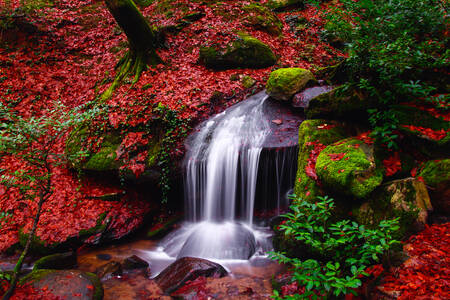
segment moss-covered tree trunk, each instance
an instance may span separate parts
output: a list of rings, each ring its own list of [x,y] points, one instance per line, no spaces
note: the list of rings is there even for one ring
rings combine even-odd
[[[124,32],[128,38],[129,46],[129,50],[125,56],[120,60],[116,77],[110,88],[103,94],[102,98],[108,98],[117,85],[128,75],[134,75],[134,82],[138,81],[140,75],[147,65],[155,65],[162,62],[155,50],[157,46],[157,36],[156,32],[142,14],[132,0],[105,0],[108,9]]]

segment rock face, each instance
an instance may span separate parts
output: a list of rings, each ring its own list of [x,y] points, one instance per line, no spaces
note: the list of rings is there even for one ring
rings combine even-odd
[[[444,159],[442,160],[430,161],[425,164],[422,169],[418,175],[420,177],[422,177],[428,189],[433,207],[436,212],[440,214],[450,214],[450,159]]]
[[[195,279],[200,276],[209,277],[222,277],[228,274],[227,272],[222,266],[218,264],[204,259],[188,257],[184,257],[179,259],[170,265],[155,278],[156,283],[160,286],[164,293],[169,294],[182,286],[186,281]]]
[[[367,109],[371,107],[372,105],[370,101],[366,99],[360,91],[352,89],[348,90],[339,87],[311,99],[306,110],[307,118],[313,119],[314,118],[322,118],[343,119],[360,120],[367,121]]]
[[[282,68],[277,70],[276,70],[271,73],[266,85],[266,89],[269,96],[277,100],[284,101],[290,101],[295,94],[300,91],[303,90],[310,81],[315,81],[313,74],[308,70],[300,68]]]
[[[381,186],[368,197],[369,201],[363,204],[353,213],[358,223],[371,227],[377,226],[381,220],[391,219],[399,217],[399,221],[400,227],[399,231],[395,233],[395,238],[402,238],[415,231],[422,229],[427,220],[428,212],[432,208],[427,190],[424,183],[414,178],[407,178],[389,182]]]
[[[373,154],[374,150],[372,145],[369,145],[360,140],[354,138],[350,138],[335,143],[326,147],[318,156],[315,169],[319,179],[328,189],[345,195],[349,195],[358,198],[363,198],[370,194],[376,187],[380,185],[383,179],[383,174],[382,170],[377,168]]]
[[[44,269],[55,269],[59,270],[66,269],[71,269],[77,265],[77,259],[76,252],[67,252],[63,253],[59,253],[43,257],[38,260],[34,263],[33,270]]]
[[[250,68],[263,68],[271,66],[276,63],[276,58],[270,47],[259,40],[245,33],[240,33],[230,45],[201,47],[199,61],[209,68],[216,69]]]
[[[306,120],[299,126],[299,142],[298,165],[295,183],[294,192],[295,195],[305,200],[314,200],[316,196],[321,195],[319,187],[316,181],[317,177],[315,167],[317,157],[322,149],[331,144],[346,137],[345,131],[343,127],[339,122],[317,119],[313,120]]]
[[[103,288],[98,278],[95,274],[82,272],[75,270],[66,270],[62,271],[50,270],[36,270],[24,277],[20,282],[21,284],[28,283],[37,289],[44,289],[56,296],[58,296],[62,299],[74,299],[74,295],[77,295],[75,299],[88,300],[99,300],[103,299]]]

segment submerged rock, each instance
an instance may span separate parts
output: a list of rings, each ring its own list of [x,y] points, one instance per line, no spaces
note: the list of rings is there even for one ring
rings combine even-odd
[[[34,263],[33,270],[44,269],[55,269],[59,270],[66,269],[71,269],[77,265],[77,257],[76,252],[66,252],[64,253],[59,253],[51,255],[46,256],[41,258]]]
[[[318,156],[315,169],[318,177],[325,187],[331,191],[360,198],[366,197],[378,186],[382,183],[383,177],[383,171],[376,166],[375,162],[373,145],[369,145],[360,140],[354,138],[350,138],[335,143],[326,147]]]
[[[103,288],[101,282],[95,274],[82,272],[75,270],[65,270],[61,271],[53,270],[36,270],[21,279],[20,284],[28,283],[38,290],[43,289],[62,299],[74,299],[74,295],[77,295],[75,299],[86,300],[99,300],[103,299]]]
[[[155,281],[167,295],[183,286],[186,281],[191,280],[195,280],[196,278],[201,276],[206,277],[222,277],[227,275],[227,271],[219,264],[203,259],[190,257],[184,257],[179,259],[170,265],[155,278]]]
[[[384,184],[371,194],[368,201],[363,204],[357,209],[352,212],[359,224],[365,225],[371,228],[377,227],[380,221],[400,217],[399,221],[400,229],[394,234],[395,238],[399,239],[403,238],[409,234],[422,229],[427,222],[428,212],[432,208],[427,190],[424,183],[414,178],[407,178],[389,182]]]
[[[115,261],[111,261],[101,266],[96,269],[95,274],[101,279],[105,279],[114,276],[121,276],[123,272],[122,270],[122,266],[119,262]]]
[[[231,44],[223,46],[209,46],[201,47],[199,61],[209,68],[216,69],[250,68],[263,68],[271,66],[275,64],[276,58],[270,47],[259,40],[245,33],[239,33],[238,35]]]
[[[277,100],[284,101],[289,101],[297,93],[305,88],[308,83],[315,80],[313,74],[308,70],[300,68],[282,68],[272,72],[270,75],[266,85],[266,89],[269,96]]]
[[[429,161],[422,167],[418,176],[422,177],[428,189],[433,207],[438,214],[442,214],[446,215],[450,214],[450,159],[445,159],[441,160]]]
[[[126,270],[145,269],[147,269],[149,266],[148,262],[135,255],[132,255],[124,260],[123,265],[123,269]]]

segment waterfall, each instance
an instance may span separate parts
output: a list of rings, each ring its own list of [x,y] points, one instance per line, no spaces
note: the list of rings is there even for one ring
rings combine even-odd
[[[239,220],[251,226],[253,221],[253,215],[259,160],[264,140],[271,130],[263,111],[263,105],[268,96],[264,93],[260,93],[215,116],[205,123],[188,139],[187,144],[188,149],[185,160],[185,198],[187,216],[190,221],[197,222],[203,221],[216,222]]]

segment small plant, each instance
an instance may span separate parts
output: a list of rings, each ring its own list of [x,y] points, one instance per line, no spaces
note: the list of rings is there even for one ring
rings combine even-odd
[[[330,221],[334,207],[333,199],[326,197],[318,197],[316,204],[296,199],[290,208],[291,212],[282,216],[287,219],[278,227],[288,238],[297,240],[299,244],[305,247],[310,253],[314,253],[314,258],[303,259],[292,257],[287,257],[283,252],[274,252],[270,253],[271,258],[281,263],[292,265],[293,279],[300,286],[304,287],[305,291],[302,295],[296,294],[285,299],[321,298],[325,299],[342,296],[350,293],[356,294],[354,289],[362,286],[361,278],[369,275],[365,271],[368,267],[379,261],[382,257],[388,253],[392,246],[399,242],[392,238],[392,233],[399,229],[398,219],[381,221],[377,229],[370,229],[349,220],[342,220],[333,223]],[[275,298],[281,299],[276,291]]]

